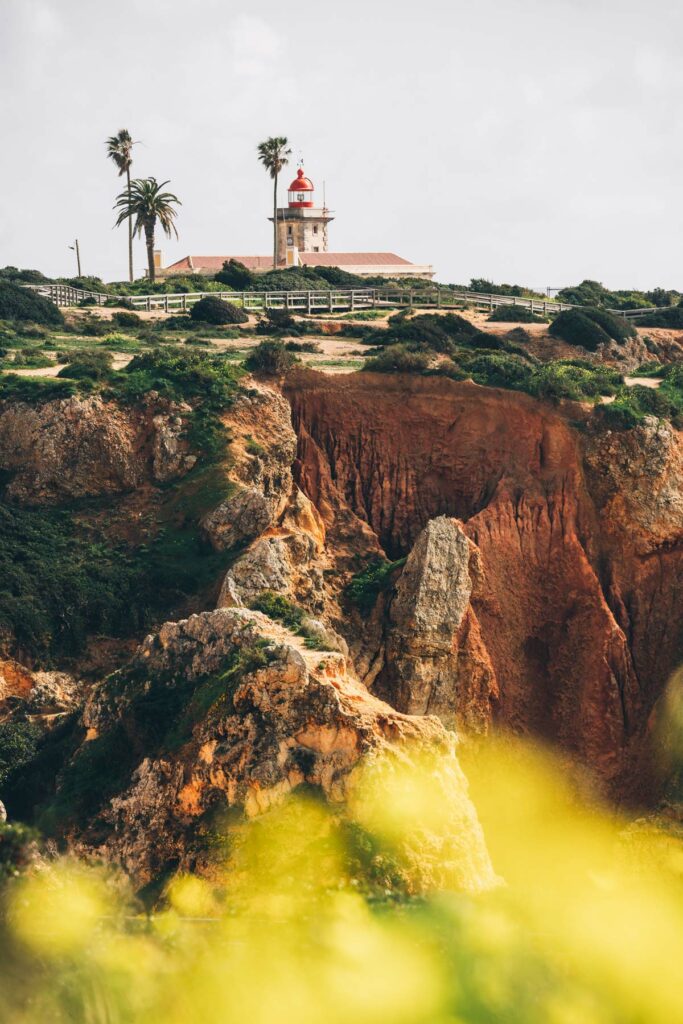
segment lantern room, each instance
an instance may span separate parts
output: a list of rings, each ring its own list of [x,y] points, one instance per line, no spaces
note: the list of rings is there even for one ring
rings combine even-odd
[[[288,204],[290,208],[312,208],[314,205],[313,198],[314,186],[311,180],[305,176],[303,168],[299,167],[296,178],[289,187],[288,194]]]

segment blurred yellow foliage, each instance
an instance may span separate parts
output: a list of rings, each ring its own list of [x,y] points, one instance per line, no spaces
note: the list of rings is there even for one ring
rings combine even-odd
[[[231,833],[227,856],[212,881],[181,875],[168,885],[163,907],[148,917],[110,874],[70,862],[53,863],[7,886],[0,980],[0,1019],[19,1024],[245,1024],[673,1024],[683,1020],[683,848],[675,835],[643,820],[632,827],[578,793],[551,755],[513,741],[492,741],[471,748],[466,760],[471,790],[497,875],[490,869],[478,820],[467,809],[467,782],[452,758],[431,756],[420,763],[397,756],[366,767],[357,777],[348,809],[341,814],[310,798],[296,799]]]

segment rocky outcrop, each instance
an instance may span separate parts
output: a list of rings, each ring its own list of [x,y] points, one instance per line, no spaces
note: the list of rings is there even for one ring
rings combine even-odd
[[[499,689],[493,718],[498,724],[557,743],[595,771],[612,793],[631,796],[644,790],[635,770],[651,707],[683,655],[683,607],[677,597],[683,566],[680,511],[683,489],[680,483],[681,434],[651,423],[641,432],[610,433],[592,417],[590,408],[571,403],[560,409],[514,392],[415,376],[361,374],[332,379],[302,371],[288,379],[287,390],[299,439],[296,478],[323,517],[329,545],[354,546],[360,553],[370,534],[391,559],[407,555],[428,523],[441,515],[460,520],[464,534],[478,547],[481,583],[473,581],[469,610],[459,627],[466,632],[474,668],[462,670],[487,679],[489,663]],[[383,696],[404,708],[413,694],[437,691],[419,689],[421,668],[406,644],[418,644],[420,621],[406,613],[393,622],[390,611],[375,636],[376,649],[387,655],[385,663],[365,648],[359,669],[374,673]],[[446,631],[459,619],[456,611],[442,619]],[[452,600],[460,606],[466,590],[456,587]],[[460,713],[457,696],[443,714]],[[425,652],[433,641],[427,631]]]
[[[98,397],[76,397],[35,405],[11,402],[0,403],[0,470],[10,478],[5,491],[11,500],[30,504],[49,504],[81,498],[123,493],[135,489],[147,481],[166,482],[188,471],[196,461],[183,437],[188,406],[171,403],[150,392],[142,408],[127,408]]]
[[[317,615],[324,610],[324,526],[314,507],[295,484],[288,505],[276,524],[250,546],[237,560],[225,578],[218,601],[218,607],[250,605],[264,590],[282,594]]]
[[[31,718],[31,720],[48,728],[60,717],[77,709],[82,705],[84,697],[84,686],[69,673],[54,671],[44,671],[32,672],[16,661],[9,659],[0,662],[0,721],[9,717]]]
[[[289,406],[279,393],[260,385],[239,396],[225,420],[230,429],[231,447],[230,478],[234,486],[228,497],[204,518],[203,527],[210,542],[218,550],[225,550],[252,540],[271,526],[283,512],[292,491],[291,467],[296,453],[296,436],[292,428]]]
[[[401,710],[413,714],[437,714],[446,724],[479,733],[487,731],[492,721],[493,704],[499,693],[494,671],[482,639],[479,624],[470,603],[474,576],[480,575],[478,551],[454,519],[439,517],[430,521],[416,541],[398,581],[389,607],[385,646],[385,668],[374,683],[374,690]]]
[[[434,717],[416,718],[400,714],[372,696],[350,676],[344,657],[337,653],[303,652],[292,637],[260,614],[237,609],[222,609],[165,625],[156,636],[148,637],[130,667],[95,689],[83,716],[88,738],[80,752],[103,740],[112,729],[123,727],[139,749],[140,737],[164,735],[160,721],[151,735],[143,717],[153,706],[162,711],[164,693],[170,700],[175,689],[196,695],[211,686],[213,703],[202,700],[203,713],[183,739],[152,744],[132,761],[129,780],[102,808],[79,837],[83,846],[120,862],[139,882],[147,881],[171,864],[202,869],[202,853],[193,840],[216,807],[240,808],[249,819],[267,811],[304,783],[318,787],[333,805],[346,799],[360,766],[384,753],[400,752],[403,759],[419,756],[420,750],[443,756],[457,786],[462,849],[467,851],[461,874],[462,888],[478,888],[492,883],[493,877],[480,830],[455,759],[452,737]]]

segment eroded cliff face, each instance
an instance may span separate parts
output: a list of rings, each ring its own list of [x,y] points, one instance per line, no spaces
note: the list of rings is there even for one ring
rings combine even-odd
[[[365,374],[333,379],[302,372],[289,380],[287,390],[299,439],[297,479],[324,519],[329,545],[347,546],[369,529],[392,559],[431,544],[420,532],[439,515],[457,521],[478,552],[477,568],[464,579],[464,558],[443,560],[443,591],[427,602],[432,621],[426,631],[419,624],[424,582],[414,586],[408,601],[401,578],[380,622],[372,618],[357,662],[367,681],[403,711],[421,705],[482,729],[486,717],[522,733],[532,733],[560,745],[596,771],[613,794],[635,796],[644,783],[633,774],[650,709],[683,655],[683,607],[676,597],[683,568],[681,434],[652,422],[629,432],[611,433],[598,426],[587,410],[577,405],[558,410],[520,394],[437,379]],[[462,649],[463,623],[455,607],[470,590],[466,624],[484,688],[464,685],[457,654]],[[443,645],[440,667],[429,652],[430,632],[444,627],[443,605],[450,607],[452,637],[449,655]],[[428,557],[422,570],[435,577]],[[422,643],[422,666],[414,661]]]
[[[165,483],[188,472],[197,461],[184,437],[190,407],[181,403],[173,403],[151,393],[141,407],[123,407],[99,397],[77,397],[35,405],[17,402],[0,402],[0,468],[9,478],[5,493],[13,501],[29,504],[53,504],[74,499],[129,492],[147,482]]]
[[[318,787],[332,806],[344,803],[357,785],[359,768],[378,758],[397,756],[404,766],[424,754],[438,757],[438,778],[452,809],[452,829],[441,839],[448,844],[455,886],[474,892],[496,882],[481,830],[456,759],[453,738],[435,717],[406,717],[370,695],[350,674],[345,658],[337,652],[303,650],[292,635],[259,613],[241,609],[221,609],[167,625],[146,640],[129,666],[94,690],[83,713],[84,737],[62,783],[67,792],[74,774],[90,771],[93,748],[110,749],[114,737],[129,736],[123,773],[119,764],[113,774],[120,778],[96,809],[85,826],[73,832],[72,841],[81,848],[121,863],[139,883],[150,881],[171,866],[185,870],[210,870],[211,856],[205,840],[222,814],[232,808],[251,818],[268,811],[304,783]],[[413,892],[433,885],[428,862],[416,858],[406,880]],[[192,715],[193,707],[206,702],[207,692],[215,696],[202,715]]]

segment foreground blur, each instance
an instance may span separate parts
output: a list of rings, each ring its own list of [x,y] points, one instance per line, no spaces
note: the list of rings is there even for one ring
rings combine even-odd
[[[546,754],[509,743],[491,743],[465,758],[472,791],[498,880],[477,852],[468,861],[467,830],[478,827],[465,815],[455,835],[453,803],[461,789],[449,800],[447,770],[431,761],[405,772],[395,761],[368,769],[343,819],[312,798],[296,799],[254,823],[232,828],[217,848],[215,878],[175,877],[160,910],[148,917],[117,875],[64,860],[6,885],[0,965],[0,1020],[21,1024],[54,1022],[174,1024],[321,1024],[457,1024],[461,1022],[564,1024],[666,1024],[683,1019],[683,986],[679,985],[683,948],[683,843],[673,830],[640,822],[627,826],[578,796],[560,768]],[[432,881],[432,891],[417,894],[412,880],[418,863]]]

